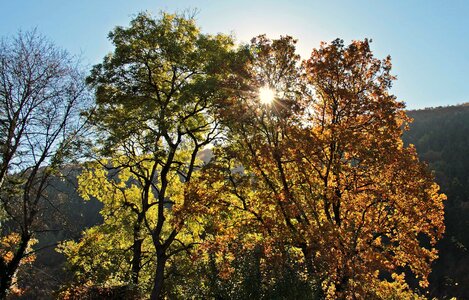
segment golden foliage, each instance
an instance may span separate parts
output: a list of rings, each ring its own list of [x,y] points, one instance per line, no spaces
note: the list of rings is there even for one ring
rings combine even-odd
[[[216,153],[217,161],[209,168],[205,168],[206,175],[198,182],[196,195],[201,203],[216,203],[223,208],[223,217],[213,217],[217,234],[223,236],[221,246],[232,247],[226,239],[243,236],[246,245],[251,245],[250,236],[261,237],[253,243],[262,244],[266,258],[275,253],[284,253],[286,247],[299,249],[308,267],[309,275],[319,280],[326,296],[330,298],[361,298],[373,289],[380,299],[395,294],[412,295],[403,276],[394,275],[391,282],[377,280],[383,272],[391,272],[406,267],[418,278],[421,287],[427,287],[431,262],[438,256],[434,245],[444,232],[443,213],[444,198],[426,166],[419,162],[413,146],[404,147],[401,136],[409,120],[404,111],[404,105],[388,92],[395,77],[390,74],[391,64],[389,57],[381,61],[373,57],[368,41],[355,41],[347,47],[339,39],[314,50],[310,58],[300,66],[298,57],[294,56],[294,41],[288,36],[271,42],[262,36],[253,40],[254,55],[245,84],[252,87],[268,85],[282,95],[269,106],[259,104],[252,89],[247,89],[242,95],[233,98],[222,114],[229,128],[228,142]]]

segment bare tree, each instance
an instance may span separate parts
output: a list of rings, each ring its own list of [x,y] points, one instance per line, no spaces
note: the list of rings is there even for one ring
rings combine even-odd
[[[86,103],[86,89],[82,75],[79,71],[77,60],[33,30],[25,33],[20,32],[16,37],[0,40],[0,203],[1,217],[0,222],[1,239],[6,242],[0,246],[0,298],[4,298],[11,286],[15,275],[21,263],[33,257],[34,251],[30,247],[37,233],[48,229],[43,219],[51,214],[46,210],[55,209],[53,201],[48,195],[51,176],[59,171],[59,167],[75,145],[84,123],[80,116],[80,110]]]

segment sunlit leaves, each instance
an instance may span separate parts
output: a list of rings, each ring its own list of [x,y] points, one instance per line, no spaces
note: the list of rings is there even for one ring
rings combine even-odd
[[[248,92],[233,101],[231,114],[225,113],[230,138],[218,156],[224,177],[211,176],[211,181],[222,180],[225,185],[216,196],[230,202],[232,216],[237,214],[244,229],[232,231],[239,237],[246,231],[261,233],[266,257],[272,251],[282,253],[288,244],[301,251],[312,277],[320,281],[326,296],[332,298],[366,295],[365,283],[377,281],[379,274],[406,267],[418,278],[422,287],[426,286],[431,263],[436,257],[435,243],[441,236],[444,229],[442,203],[445,197],[439,193],[430,173],[416,158],[415,149],[402,147],[401,134],[408,120],[403,110],[404,105],[388,92],[394,78],[390,73],[390,58],[381,61],[373,57],[368,41],[356,41],[346,47],[340,39],[312,51],[311,58],[298,67],[295,55],[286,54],[294,50],[294,40],[286,38],[271,41],[262,36],[253,40],[253,60],[250,79],[253,87],[267,82],[273,87],[292,89],[284,94],[289,101],[281,101],[272,107],[256,107],[254,95]],[[234,171],[236,164],[242,165],[243,172]],[[239,111],[247,115],[239,118]]]
[[[151,263],[159,272],[145,276],[154,278],[154,291],[161,294],[165,263],[175,272],[179,262],[196,259],[216,270],[221,281],[240,274],[234,265],[244,253],[257,253],[259,277],[268,285],[277,279],[269,266],[281,271],[287,262],[295,265],[296,275],[321,288],[325,298],[393,297],[397,293],[414,297],[404,275],[395,275],[403,269],[417,278],[422,287],[426,286],[431,263],[436,257],[435,244],[444,231],[442,202],[444,198],[426,167],[419,162],[414,147],[404,147],[400,137],[409,120],[404,112],[404,105],[389,91],[393,81],[390,58],[375,59],[368,41],[355,41],[347,46],[339,39],[313,50],[310,58],[302,63],[295,51],[296,40],[288,36],[271,41],[265,36],[258,36],[238,51],[232,49],[233,43],[228,36],[201,35],[193,20],[165,14],[156,20],[140,13],[127,28],[117,27],[110,36],[116,50],[94,69],[89,79],[96,87],[98,107],[92,119],[103,139],[100,154],[107,157],[80,175],[80,192],[86,197],[94,197],[103,203],[104,224],[87,232],[82,242],[68,245],[69,255],[78,256],[88,239],[97,241],[98,252],[113,253],[102,237],[115,232],[117,249],[131,248],[137,245],[155,257]],[[267,105],[259,102],[259,88],[269,86],[276,99]],[[200,159],[203,150],[211,145],[214,157],[208,162]],[[381,281],[387,274],[393,274],[390,281]],[[129,258],[121,260],[129,267]]]
[[[143,260],[142,250],[156,268],[148,274],[153,282],[153,298],[160,297],[163,290],[163,282],[167,277],[165,266],[178,267],[173,264],[176,255],[186,253],[198,244],[206,221],[200,216],[206,204],[194,202],[189,193],[192,179],[196,177],[204,162],[199,158],[201,152],[222,134],[216,110],[231,91],[228,78],[238,56],[230,36],[202,34],[192,17],[162,13],[158,19],[142,12],[132,20],[129,27],[116,27],[109,36],[116,49],[102,63],[94,67],[87,81],[96,88],[97,109],[89,112],[93,124],[100,138],[98,154],[103,159],[80,176],[80,191],[87,197],[95,197],[104,204],[102,212],[106,227],[111,221],[126,227],[127,240],[133,242],[127,247],[133,250],[131,262],[133,284],[138,285],[139,273],[146,264]],[[141,248],[147,240],[152,242],[151,248]]]

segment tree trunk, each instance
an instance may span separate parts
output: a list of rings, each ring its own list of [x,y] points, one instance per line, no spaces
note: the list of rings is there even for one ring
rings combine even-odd
[[[10,289],[13,278],[17,270],[20,265],[21,260],[24,256],[26,249],[30,239],[30,235],[22,235],[22,236],[18,250],[16,251],[12,260],[8,263],[2,260],[0,267],[0,299],[5,299],[8,291]]]
[[[157,251],[157,260],[156,273],[154,281],[153,288],[151,294],[151,300],[159,300],[164,298],[162,298],[162,294],[164,279],[164,271],[167,258],[165,254],[161,251]]]
[[[305,243],[303,243],[300,248],[301,248],[303,255],[304,255],[306,267],[309,274],[310,275],[315,275],[315,269],[313,261],[313,250],[311,246],[309,246]]]
[[[11,284],[12,278],[11,276],[8,276],[6,270],[1,270],[0,287],[0,299],[5,299],[6,297],[7,291],[8,291]]]
[[[141,225],[144,215],[139,213],[136,223],[134,225],[133,235],[132,258],[131,264],[132,268],[132,284],[136,287],[138,287],[139,279],[139,274],[141,269],[142,251],[142,246],[144,239],[140,238],[140,233]]]
[[[139,275],[141,267],[141,253],[142,255],[141,249],[143,241],[142,239],[137,239],[136,241],[135,239],[133,246],[132,245],[133,251],[133,255],[131,263],[132,267],[132,284],[136,286],[138,286],[139,280]]]

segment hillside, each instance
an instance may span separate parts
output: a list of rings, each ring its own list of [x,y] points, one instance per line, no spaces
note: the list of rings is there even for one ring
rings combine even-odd
[[[48,191],[58,203],[47,217],[49,230],[38,234],[37,238],[39,242],[34,248],[38,251],[36,255],[36,260],[31,264],[26,265],[20,270],[19,281],[20,286],[25,292],[20,299],[54,299],[56,291],[68,281],[70,275],[64,270],[65,258],[62,254],[55,251],[55,247],[59,242],[71,239],[78,239],[84,229],[102,222],[102,217],[98,214],[103,205],[93,198],[91,201],[85,201],[77,194],[77,178],[82,168],[76,167],[65,168],[62,172],[65,178],[52,178]]]
[[[427,163],[434,172],[436,180],[448,198],[445,204],[445,217],[446,231],[444,239],[439,243],[440,257],[434,264],[430,280],[431,284],[431,296],[440,298],[453,297],[469,299],[469,216],[469,104],[455,106],[434,108],[421,110],[409,111],[408,115],[414,119],[409,131],[404,134],[404,142],[414,144],[421,159]]]

